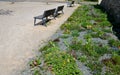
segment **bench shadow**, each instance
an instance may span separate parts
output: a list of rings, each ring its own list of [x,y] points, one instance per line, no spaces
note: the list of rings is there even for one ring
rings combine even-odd
[[[41,25],[45,26],[45,22],[44,24],[43,21],[41,21],[37,23],[33,26],[36,26]],[[53,19],[47,19],[46,21],[46,25],[48,23]]]
[[[66,6],[69,8],[75,7],[75,5],[70,5],[72,6]]]
[[[64,13],[57,13],[59,14],[55,15],[55,18],[60,18],[58,17]]]
[[[12,12],[14,11],[10,10],[0,9],[0,15],[12,15]]]
[[[102,12],[107,14],[107,20],[110,22],[113,27],[112,26],[112,31],[113,31],[115,36],[120,40],[120,24],[115,23],[114,17],[101,6],[99,5],[94,5],[94,7],[101,10]]]

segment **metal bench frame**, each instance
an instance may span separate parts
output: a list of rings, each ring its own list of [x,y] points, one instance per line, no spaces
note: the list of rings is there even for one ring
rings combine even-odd
[[[61,11],[63,15],[64,14],[63,10],[64,6],[63,4],[62,6],[58,6],[55,12],[55,16],[56,16],[60,13],[57,13]]]
[[[67,7],[71,7],[74,6],[75,1],[71,1],[67,3]]]
[[[34,17],[34,25],[36,25],[36,19],[42,19],[43,26],[44,24],[46,27],[46,22],[48,19],[48,17],[53,16],[51,17],[55,18],[55,15],[54,14],[56,9],[54,8],[55,9],[51,9],[44,11],[43,15],[41,15]]]

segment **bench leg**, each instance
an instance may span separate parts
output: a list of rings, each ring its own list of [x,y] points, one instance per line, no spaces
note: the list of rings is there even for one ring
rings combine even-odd
[[[42,23],[44,26],[44,18],[42,18]]]
[[[43,19],[45,18],[42,18],[43,25],[47,26],[46,25],[46,22],[47,18]]]
[[[36,18],[34,18],[34,25],[35,27],[36,19]]]
[[[64,15],[63,9],[62,12]]]
[[[47,19],[44,20],[44,24],[47,28],[46,21]]]
[[[56,14],[55,12],[55,17],[59,16],[58,15],[58,11]]]
[[[56,17],[55,13],[53,16],[54,19],[57,19],[54,17]]]

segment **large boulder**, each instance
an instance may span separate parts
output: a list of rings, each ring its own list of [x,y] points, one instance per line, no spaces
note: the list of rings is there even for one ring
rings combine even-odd
[[[115,23],[118,24],[120,24],[120,0],[99,0],[100,7],[101,5],[106,11],[107,13],[108,11],[109,17],[110,15],[112,19],[113,18]]]

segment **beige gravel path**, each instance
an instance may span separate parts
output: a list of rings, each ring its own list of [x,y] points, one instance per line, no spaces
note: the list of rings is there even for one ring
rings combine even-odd
[[[76,7],[68,8],[65,3],[51,3],[48,5],[44,4],[46,3],[36,2],[20,2],[13,4],[8,3],[10,2],[0,2],[0,9],[9,10],[14,11],[10,13],[12,14],[6,15],[0,15],[0,75],[21,75],[20,73],[26,65],[30,58],[33,58],[35,55],[37,49],[42,46],[43,39],[44,40],[48,40],[56,31],[60,26],[72,13]],[[33,24],[33,17],[43,13],[44,10],[52,8],[59,6],[60,5],[65,5],[64,13],[65,14],[55,20],[52,20],[50,24],[46,27],[41,25],[35,26]]]

